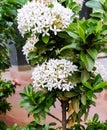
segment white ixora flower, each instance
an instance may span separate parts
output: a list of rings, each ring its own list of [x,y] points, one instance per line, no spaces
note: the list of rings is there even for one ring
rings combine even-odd
[[[35,46],[34,45],[38,42],[38,38],[35,36],[31,36],[33,37],[28,38],[25,45],[24,45],[22,50],[24,55],[26,56],[27,62],[28,60],[27,57],[28,59],[28,54],[35,49]]]
[[[49,4],[47,6],[46,2],[40,1],[31,1],[26,4],[20,9],[18,9],[17,18],[18,28],[22,36],[23,36],[27,33],[38,34],[49,35],[49,30],[53,31],[56,36],[57,32],[62,31],[64,29],[72,22],[71,17],[73,14],[73,12],[69,9],[64,7],[60,4],[57,1],[52,3],[53,5],[53,7],[50,7]]]
[[[107,69],[105,69],[104,65],[100,64],[102,63],[98,61],[96,61],[94,67],[97,68],[93,71],[95,75],[100,74],[103,80],[106,81],[107,81]]]
[[[69,91],[75,87],[77,85],[67,80],[67,79],[69,75],[73,76],[71,75],[76,71],[78,71],[76,65],[73,65],[73,62],[63,59],[59,60],[60,59],[51,59],[47,62],[45,62],[41,65],[39,65],[35,67],[33,72],[32,74],[32,78],[34,87],[41,88],[46,88],[50,91],[57,89],[64,91]]]

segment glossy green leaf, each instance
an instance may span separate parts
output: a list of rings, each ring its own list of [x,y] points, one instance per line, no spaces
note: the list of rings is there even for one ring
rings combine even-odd
[[[95,77],[93,86],[95,86],[101,82],[102,80],[102,76],[101,78],[100,74],[99,74]]]
[[[30,100],[24,100],[20,102],[20,107],[25,107],[26,105],[26,107],[30,106]]]
[[[95,61],[88,55],[86,55],[86,59],[88,67],[87,65],[86,67],[89,72],[90,71],[91,71],[94,66]]]
[[[86,42],[86,38],[84,29],[80,26],[78,26],[78,33],[79,35],[82,39],[84,43]]]
[[[61,48],[60,52],[65,50],[68,49],[76,49],[77,45],[76,43],[72,43],[72,44],[65,46],[62,48]]]
[[[93,87],[93,91],[97,90],[98,89],[103,88],[107,86],[107,82],[102,82]]]
[[[88,91],[86,94],[87,98],[90,100],[92,100],[93,94],[93,92],[92,91]]]
[[[102,26],[102,21],[98,21],[97,23],[96,30],[95,29],[96,33],[98,33],[103,30],[102,29],[103,24]]]
[[[31,105],[25,110],[29,113],[30,113],[34,111],[35,110],[35,106],[31,106]]]
[[[99,117],[98,114],[95,114],[93,118],[92,117],[93,122],[94,122],[98,121]]]
[[[78,39],[79,37],[76,33],[69,31],[67,31],[68,35],[75,39]]]
[[[47,35],[43,36],[42,37],[42,41],[46,44],[49,42],[49,38],[51,38]]]
[[[88,71],[91,71],[94,65],[94,61],[95,62],[88,54],[83,54],[85,53],[81,52],[80,57],[85,66]]]
[[[92,59],[95,60],[97,59],[97,55],[98,53],[96,49],[90,48],[92,49],[87,49],[88,54],[92,57],[90,58],[94,58]]]
[[[89,89],[92,90],[93,88],[90,83],[86,82],[84,82],[83,85]]]

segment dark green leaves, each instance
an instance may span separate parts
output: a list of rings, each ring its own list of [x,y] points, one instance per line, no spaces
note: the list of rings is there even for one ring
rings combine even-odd
[[[30,85],[29,84],[28,89],[24,88],[23,93],[20,94],[23,99],[20,104],[21,107],[26,107],[26,109],[29,114],[33,114],[33,116],[37,124],[43,125],[45,122],[46,116],[50,110],[50,106],[51,108],[52,104],[53,106],[56,99],[55,94],[51,92],[49,92],[39,91],[35,92],[33,87],[34,86]]]
[[[11,110],[11,106],[9,102],[7,100],[8,97],[15,93],[15,87],[17,87],[10,82],[12,81],[3,81],[0,77],[0,113],[5,113],[10,110]]]

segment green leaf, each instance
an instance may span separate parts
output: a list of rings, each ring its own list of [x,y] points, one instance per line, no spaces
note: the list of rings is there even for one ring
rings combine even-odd
[[[49,125],[45,125],[44,130],[49,130],[49,128],[50,130]]]
[[[81,51],[80,57],[85,66],[88,71],[91,71],[94,65],[94,61],[95,62],[91,57],[90,55],[86,54],[85,54],[82,52]]]
[[[93,87],[93,91],[97,90],[98,89],[103,88],[107,86],[107,82],[102,82]]]
[[[18,3],[23,5],[24,4],[29,0],[6,0],[6,2],[15,4]]]
[[[90,76],[88,71],[87,70],[83,70],[81,73],[81,80],[82,82],[86,82],[89,78]]]
[[[93,86],[95,86],[101,82],[102,80],[102,78],[100,74],[98,74],[95,78]]]
[[[88,99],[91,100],[92,100],[93,94],[93,92],[92,91],[88,91],[86,94]]]
[[[77,45],[76,43],[72,43],[72,44],[65,46],[64,47],[60,49],[60,52],[65,50],[68,49],[76,49]]]
[[[97,12],[90,14],[91,16],[92,17],[101,18],[99,19],[103,18],[103,14],[100,13],[100,12]]]
[[[98,9],[96,10],[100,9],[98,10],[103,10],[103,8],[101,4],[98,0],[91,0],[87,2],[86,5],[87,6],[91,8]]]
[[[31,106],[31,105],[25,110],[29,113],[30,113],[34,111],[35,110],[35,106]]]
[[[96,33],[100,33],[98,32],[102,31],[102,21],[98,21],[97,23],[96,30],[95,29]]]
[[[46,113],[44,113],[44,111],[41,112],[37,114],[34,114],[33,116],[35,120],[38,124],[43,125],[45,124],[46,117]]]
[[[88,66],[86,67],[88,71],[91,71],[94,66],[95,61],[88,55],[86,55],[86,59],[87,63]]]
[[[26,95],[28,94],[20,93],[20,96],[25,100],[30,98]]]
[[[92,60],[96,60],[97,59],[97,55],[98,53],[96,49],[90,48],[92,49],[87,49],[88,54],[94,59]]]
[[[82,39],[85,44],[86,40],[85,33],[82,27],[78,25],[78,33],[79,35]]]
[[[86,95],[82,95],[81,100],[82,104],[85,105],[86,105]]]
[[[36,55],[36,53],[35,52],[31,52],[28,54],[29,60],[30,60],[34,59]]]
[[[47,35],[43,36],[42,37],[42,41],[46,44],[49,42],[49,38],[51,38]]]
[[[93,122],[97,122],[99,118],[98,114],[95,114],[93,118],[92,119]]]
[[[37,107],[34,111],[33,113],[36,114],[41,113],[43,111],[42,107]]]
[[[76,33],[69,31],[67,31],[68,35],[75,39],[78,39],[79,37]]]
[[[20,107],[30,106],[30,100],[24,100],[20,102]]]
[[[83,85],[89,89],[92,90],[93,88],[90,84],[89,82],[84,82]]]

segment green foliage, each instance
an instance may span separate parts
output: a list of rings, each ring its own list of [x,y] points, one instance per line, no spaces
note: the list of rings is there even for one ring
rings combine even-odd
[[[12,43],[16,44],[16,41],[19,40],[17,39],[22,37],[19,35],[17,30],[16,29],[17,24],[15,18],[16,20],[17,13],[17,9],[21,8],[22,5],[26,3],[27,0],[21,0],[23,1],[19,0],[4,0],[0,1],[0,40],[1,44],[3,42],[8,43]],[[23,42],[23,39],[22,40]]]
[[[6,111],[11,109],[11,107],[10,103],[8,103],[6,99],[10,96],[15,93],[15,85],[14,85],[9,81],[3,81],[1,78],[0,81],[0,115],[2,113],[6,113]]]
[[[106,120],[104,121],[100,121],[99,118],[98,114],[95,114],[92,119],[86,122],[84,126],[84,124],[76,124],[69,129],[66,130],[107,130],[107,121]]]
[[[87,126],[86,130],[96,130],[94,129],[101,130],[107,130],[107,121],[105,121],[101,122],[99,119],[98,113],[97,115],[96,113],[90,122],[89,120],[86,124]]]
[[[8,52],[7,45],[4,43],[0,43],[0,51],[1,49],[0,54],[0,73],[6,69],[7,68],[9,68],[10,62],[9,61]]]
[[[5,123],[1,120],[0,121],[0,130],[6,130],[7,127]]]
[[[50,110],[50,106],[51,108],[52,104],[53,106],[56,99],[55,93],[46,91],[47,92],[43,91],[37,91],[36,93],[32,85],[30,85],[29,84],[28,89],[24,88],[23,93],[20,94],[23,99],[20,104],[21,107],[26,107],[26,109],[29,115],[32,114],[34,118],[36,123],[42,125],[46,124],[45,123],[45,120],[47,115]]]
[[[25,40],[21,38],[21,36],[16,28],[17,25],[16,20],[17,13],[17,9],[22,8],[20,7],[28,1],[26,0],[0,0],[0,51],[1,49],[0,54],[0,71],[4,70],[10,66],[9,58],[9,54],[8,45],[6,44],[13,44],[11,43],[16,44],[16,43],[20,44],[16,46],[21,46],[23,45]]]
[[[51,123],[48,125],[40,125],[35,123],[37,122],[34,121],[22,127],[18,126],[20,125],[14,124],[14,126],[10,127],[8,126],[6,130],[59,130],[57,129],[52,128],[50,127],[55,125],[55,123]]]

